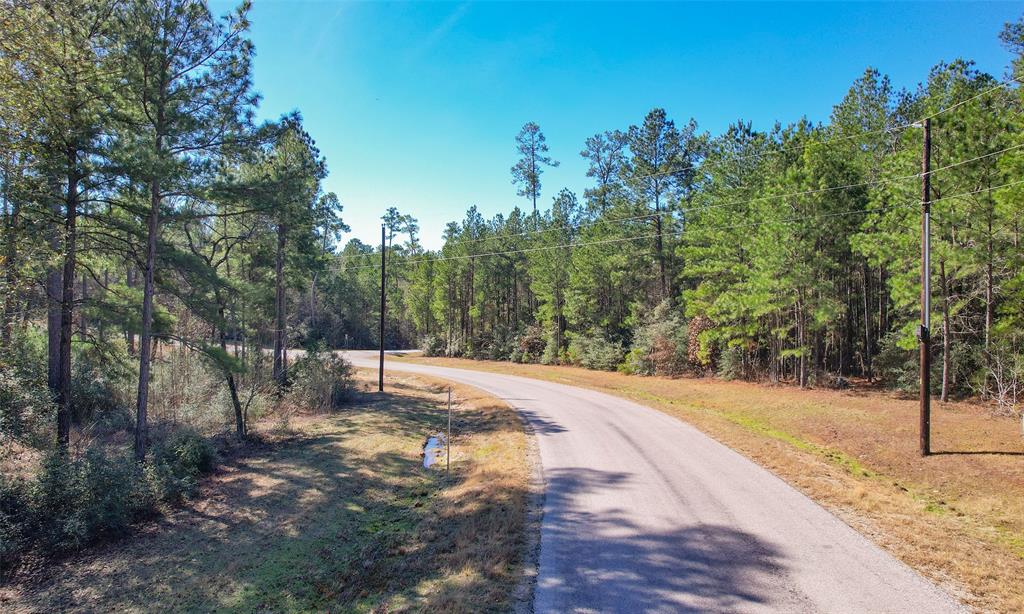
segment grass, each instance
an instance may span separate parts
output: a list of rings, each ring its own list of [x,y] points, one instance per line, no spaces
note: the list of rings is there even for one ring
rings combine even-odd
[[[80,611],[321,611],[386,612],[426,610],[476,612],[509,610],[522,574],[530,469],[526,464],[527,440],[518,417],[507,406],[472,389],[455,387],[456,408],[450,477],[442,468],[423,469],[420,456],[425,437],[442,429],[446,387],[426,378],[400,375],[389,378],[386,394],[367,391],[371,376],[359,373],[361,389],[352,408],[334,414],[295,416],[264,436],[264,443],[231,460],[203,485],[200,498],[134,537],[100,547],[0,588],[0,610],[17,612]]]
[[[978,611],[1024,612],[1024,477],[1024,446],[1016,420],[992,417],[985,407],[973,403],[933,403],[933,449],[941,453],[922,459],[917,452],[918,402],[879,391],[802,390],[712,379],[642,377],[572,368],[409,356],[401,360],[512,374],[591,388],[639,402],[686,421],[762,465],[838,515],[843,520]]]

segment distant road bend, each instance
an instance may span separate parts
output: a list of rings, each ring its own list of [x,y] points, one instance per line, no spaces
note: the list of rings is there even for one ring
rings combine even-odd
[[[435,376],[478,388],[508,402],[530,422],[536,435],[545,486],[538,578],[534,596],[534,612],[881,612],[932,613],[965,611],[954,599],[768,471],[683,422],[652,409],[599,392],[515,376],[390,361],[390,369]],[[377,367],[377,358],[374,352],[348,352],[348,357],[359,367]]]

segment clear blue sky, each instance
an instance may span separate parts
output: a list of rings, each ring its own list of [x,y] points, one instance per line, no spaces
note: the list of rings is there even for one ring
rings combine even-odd
[[[268,119],[298,108],[331,169],[326,188],[339,194],[352,235],[368,242],[379,242],[379,217],[390,204],[419,218],[425,246],[438,247],[445,222],[461,219],[467,206],[477,204],[486,217],[528,203],[515,195],[508,171],[515,160],[513,137],[527,120],[539,123],[560,166],[542,177],[544,205],[563,186],[581,193],[589,185],[580,151],[587,135],[640,122],[650,108],[661,105],[678,124],[693,116],[701,128],[717,133],[736,119],[751,120],[759,129],[805,117],[820,122],[867,66],[879,67],[899,87],[914,87],[936,62],[962,57],[976,60],[980,69],[1002,76],[1010,59],[996,38],[1003,23],[1021,16],[1024,3],[775,4],[449,3],[402,4],[255,0],[252,35],[256,46],[255,85],[264,97],[259,114]],[[229,4],[216,2],[213,9],[223,11]]]

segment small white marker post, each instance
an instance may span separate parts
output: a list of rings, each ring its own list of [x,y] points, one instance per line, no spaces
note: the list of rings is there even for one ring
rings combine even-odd
[[[451,395],[452,391],[451,386],[449,386],[448,395],[448,428],[446,442],[447,453],[446,466],[446,474],[450,474],[450,446],[451,434],[452,412],[452,404]]]

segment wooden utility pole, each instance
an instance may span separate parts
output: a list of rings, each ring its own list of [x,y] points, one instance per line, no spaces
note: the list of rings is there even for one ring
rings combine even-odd
[[[385,316],[385,301],[386,260],[385,224],[381,225],[381,283],[380,306],[379,350],[379,391],[383,393],[384,387],[384,360]]]
[[[931,203],[930,172],[931,137],[930,120],[926,118],[923,122],[924,134],[922,164],[922,204],[921,247],[922,251],[921,266],[921,321],[919,334],[920,342],[920,452],[923,457],[930,454],[930,332],[930,213]]]

